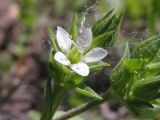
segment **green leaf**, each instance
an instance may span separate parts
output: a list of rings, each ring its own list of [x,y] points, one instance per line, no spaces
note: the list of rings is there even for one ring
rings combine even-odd
[[[64,85],[68,84],[71,88],[74,88],[81,84],[85,79],[83,79],[85,78],[80,75],[74,72],[73,72],[71,73],[70,73],[68,78],[67,81],[65,81]]]
[[[51,83],[51,79],[50,77],[47,81],[45,93],[45,101],[43,113],[40,120],[49,119],[53,118],[52,117],[52,92]]]
[[[111,31],[107,32],[96,37],[92,40],[91,48],[98,47],[98,46],[103,47],[107,47],[108,45],[112,39],[114,31]]]
[[[155,75],[160,74],[160,62],[156,63],[152,63],[148,65],[147,66],[147,75]]]
[[[125,72],[124,65],[124,61],[130,59],[130,52],[128,43],[127,42],[124,54],[120,61],[113,70],[110,77],[111,82],[111,86],[115,89],[116,92],[123,100],[124,96],[125,98],[128,90],[128,88],[126,87],[130,78],[130,74],[126,71]]]
[[[133,102],[132,100],[132,105],[133,103],[135,107],[144,107],[153,108],[153,105],[145,100],[137,98],[134,98]]]
[[[109,32],[110,28],[113,27],[113,23],[116,15],[114,15],[109,18],[105,20],[101,23],[98,24],[100,25],[98,31],[95,33],[93,33],[94,38],[96,36],[98,36],[105,33],[105,32]]]
[[[148,39],[143,42],[137,47],[135,51],[134,58],[141,59],[143,59],[147,61],[148,62],[152,60],[156,55],[158,51],[160,48],[160,35],[159,35],[152,37]]]
[[[93,98],[98,100],[102,100],[103,98],[99,95],[92,89],[89,87],[85,87],[79,88],[80,87],[76,88],[76,92],[77,92],[83,95]]]
[[[92,28],[93,36],[96,37],[100,35],[100,34],[104,34],[108,29],[109,31],[109,28],[111,24],[109,23],[113,22],[111,20],[111,15],[113,18],[113,9],[111,10],[107,13],[105,13],[107,14],[103,16],[105,17],[103,17],[94,24]]]
[[[155,93],[154,93],[150,99],[148,100],[153,100],[160,99],[160,91],[159,91]]]
[[[138,59],[128,59],[130,60],[125,60],[124,63],[125,69],[126,69],[130,72],[135,72],[141,68],[142,66],[142,61]]]
[[[153,77],[148,77],[141,80],[135,84],[133,91],[134,96],[135,96],[139,98],[146,99],[151,99],[153,95],[157,93],[160,88],[159,85],[160,87],[160,76],[157,76]]]
[[[122,78],[124,70],[124,61],[130,59],[130,52],[128,43],[127,42],[124,54],[119,63],[116,65],[111,74],[111,83],[112,81],[114,85],[114,82],[117,82]]]
[[[108,42],[107,40],[106,45],[105,43],[103,44],[102,42],[103,46],[104,46],[108,48],[108,47],[112,47],[115,41],[118,34],[119,29],[120,25],[123,15],[123,13],[113,13],[113,10],[112,10],[110,11],[109,11],[106,15],[96,22],[92,28],[93,36],[93,38],[95,38],[99,36],[104,35],[106,33],[108,33],[112,31],[112,33],[109,40],[107,38]]]
[[[77,16],[76,14],[73,18],[72,24],[71,27],[70,33],[72,36],[72,40],[76,41],[78,35],[77,26],[77,22],[76,24],[77,20]]]
[[[122,12],[123,13],[119,13],[119,14],[115,16],[115,19],[113,25],[110,29],[111,30],[115,31],[112,37],[112,40],[108,43],[106,47],[112,47],[114,44],[118,35],[119,29],[120,31],[120,27],[123,17],[124,13]]]
[[[95,72],[100,71],[105,67],[109,66],[111,65],[102,61],[98,61],[100,62],[96,62],[88,64],[89,67],[91,72]]]

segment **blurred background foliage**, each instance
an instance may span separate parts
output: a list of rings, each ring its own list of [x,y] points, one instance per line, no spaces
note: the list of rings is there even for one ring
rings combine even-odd
[[[90,77],[86,84],[90,86],[99,93],[106,91],[109,85],[109,73],[119,60],[123,53],[123,51],[120,46],[124,44],[127,41],[134,44],[138,44],[140,40],[154,34],[160,33],[160,0],[1,0],[0,3],[0,91],[1,89],[0,98],[0,120],[8,120],[6,119],[14,120],[14,118],[20,120],[37,120],[39,117],[39,113],[42,109],[43,93],[44,84],[49,75],[47,68],[47,64],[49,49],[47,27],[50,26],[54,29],[59,25],[63,27],[67,27],[72,19],[72,16],[76,13],[83,15],[86,10],[91,17],[88,22],[90,24],[92,18],[96,19],[100,17],[105,13],[113,8],[114,8],[118,11],[122,10],[125,11],[124,17],[119,34],[117,45],[115,45],[113,49],[109,50],[109,54],[106,60],[113,66],[103,70],[100,74],[96,74]],[[117,120],[131,119],[132,117],[124,107],[119,103],[112,101],[103,105],[102,105],[97,109],[81,116],[87,119],[100,120],[104,119]],[[60,110],[67,110],[89,100],[89,98],[83,98],[80,94],[69,92]],[[153,115],[153,120],[157,120],[160,119],[159,111]],[[155,59],[155,61],[160,61],[160,51]],[[38,113],[32,110],[40,111]],[[89,118],[88,114],[93,117]]]

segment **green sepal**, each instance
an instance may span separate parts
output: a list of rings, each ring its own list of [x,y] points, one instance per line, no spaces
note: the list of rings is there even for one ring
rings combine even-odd
[[[82,86],[84,87],[80,86],[82,87],[78,87],[75,89],[76,91],[77,92],[88,97],[90,97],[98,100],[102,100],[103,98],[99,95],[92,89],[90,87]]]
[[[104,68],[110,66],[110,64],[102,61],[98,61],[100,62],[89,63],[88,65],[90,69],[91,74],[93,71],[93,73],[99,71],[100,71]]]
[[[72,64],[76,63],[80,61],[83,55],[83,53],[79,50],[77,46],[74,46],[70,51],[68,55],[67,55]]]
[[[78,31],[77,26],[77,16],[76,14],[73,18],[71,26],[70,33],[72,36],[72,40],[76,41],[78,34],[78,33],[77,29]]]
[[[73,71],[74,72],[70,73],[68,78],[64,83],[64,87],[67,83],[70,87],[70,88],[74,88],[81,84],[83,81],[84,83],[84,79],[85,80],[83,76],[81,76]]]
[[[55,52],[53,50],[50,54],[49,59],[48,66],[50,73],[53,78],[58,80],[62,77],[64,77],[63,74],[69,74],[73,71],[71,71],[69,67],[68,69],[68,67],[61,64],[57,62],[54,58],[54,56]]]
[[[55,35],[52,29],[49,27],[48,30],[48,32],[51,44],[52,50],[54,50],[54,52],[61,51],[58,46],[58,44],[56,40]]]
[[[133,94],[135,96],[139,98],[146,99],[151,99],[153,95],[157,93],[160,88],[159,85],[160,87],[160,76],[156,76],[154,77],[148,77],[141,80],[134,85]]]
[[[135,51],[134,58],[141,59],[143,59],[147,61],[145,62],[150,62],[156,55],[158,51],[160,48],[160,35],[159,35],[152,37],[144,41],[139,45],[137,47]]]

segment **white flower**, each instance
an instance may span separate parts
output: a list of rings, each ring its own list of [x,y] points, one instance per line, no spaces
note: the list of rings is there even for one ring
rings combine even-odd
[[[99,47],[94,48],[83,56],[81,60],[77,63],[76,64],[72,64],[68,58],[67,58],[65,54],[69,53],[70,50],[72,45],[76,45],[82,53],[91,45],[92,37],[92,33],[91,28],[87,28],[80,31],[80,35],[78,36],[77,43],[75,43],[72,41],[70,36],[67,31],[62,28],[58,26],[57,28],[56,39],[57,37],[57,42],[59,46],[62,51],[62,52],[59,51],[55,53],[54,58],[56,61],[64,65],[68,66],[74,71],[78,74],[82,76],[88,76],[89,72],[89,68],[87,64],[85,63],[89,63],[98,61],[102,59],[106,56],[108,52],[104,49]]]

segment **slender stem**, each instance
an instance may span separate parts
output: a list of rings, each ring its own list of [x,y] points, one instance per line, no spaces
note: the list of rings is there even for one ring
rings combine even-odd
[[[42,115],[40,119],[41,120],[48,120],[52,119],[51,113],[52,105],[52,90],[51,83],[51,79],[50,77],[47,81],[45,91],[45,97],[44,101],[45,101]]]
[[[57,93],[54,100],[53,100],[53,106],[52,106],[52,119],[59,105],[60,105],[60,103],[61,103],[64,97],[64,98],[68,90],[68,88],[65,88],[66,87],[58,86],[57,90],[55,90]],[[58,90],[58,91],[57,91]],[[54,96],[53,96],[54,97]]]
[[[58,107],[66,94],[66,93],[68,90],[68,88],[66,87],[61,86],[61,85],[56,83],[55,82],[54,87],[52,90],[51,80],[49,79],[47,83],[46,90],[45,102],[45,106],[44,111],[41,117],[41,120],[52,120],[53,117]]]
[[[93,100],[87,103],[83,104],[82,105],[70,110],[62,115],[62,116],[56,118],[53,120],[66,120],[75,116],[86,111],[88,111],[88,110],[93,108],[107,101],[108,100],[114,99],[113,98],[113,92],[110,88],[102,97],[104,98],[101,100]]]

